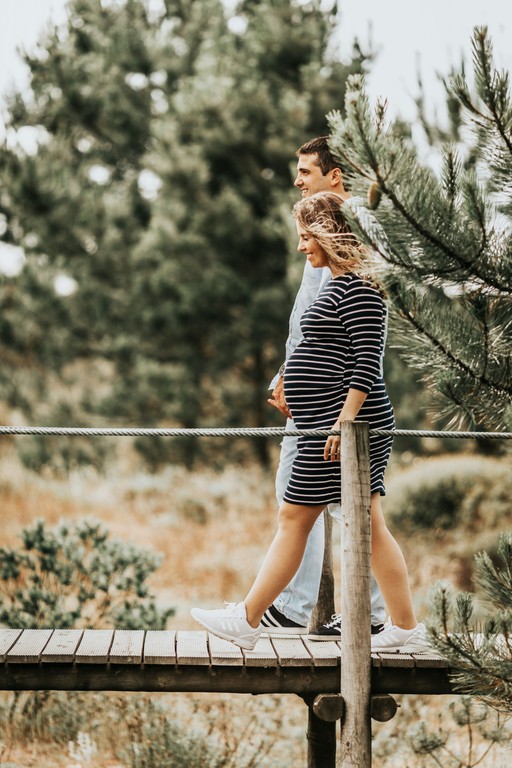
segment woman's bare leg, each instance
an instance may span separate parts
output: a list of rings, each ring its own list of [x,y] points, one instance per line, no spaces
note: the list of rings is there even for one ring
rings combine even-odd
[[[291,504],[283,502],[279,511],[278,524],[278,529],[254,583],[245,600],[248,621],[251,626],[257,627],[265,611],[291,580],[299,568],[305,549],[308,536],[317,518],[324,508],[323,506],[307,506]]]
[[[371,497],[372,543],[372,569],[384,599],[393,624],[404,629],[413,629],[417,624],[413,608],[407,568],[404,557],[398,544],[386,526],[382,510],[380,493],[374,493]]]

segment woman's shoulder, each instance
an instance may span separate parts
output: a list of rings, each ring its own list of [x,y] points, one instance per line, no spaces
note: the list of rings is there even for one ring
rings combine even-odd
[[[348,299],[352,297],[356,298],[364,295],[377,297],[382,301],[383,297],[380,288],[372,280],[361,276],[353,272],[349,272],[335,278],[331,281],[334,285],[334,291],[340,299],[344,298]]]
[[[331,282],[340,290],[343,291],[350,289],[377,290],[376,286],[372,281],[372,280],[361,276],[353,272],[348,272],[344,274],[333,278]]]

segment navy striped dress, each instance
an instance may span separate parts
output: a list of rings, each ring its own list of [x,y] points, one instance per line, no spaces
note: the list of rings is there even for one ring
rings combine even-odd
[[[284,375],[285,397],[297,429],[330,429],[338,418],[350,387],[363,392],[367,395],[356,420],[368,421],[370,428],[392,429],[394,425],[393,410],[387,394],[383,378],[382,365],[386,333],[386,308],[379,291],[367,281],[352,273],[333,278],[302,316],[301,323],[303,338],[287,362]],[[326,437],[299,436],[298,441],[298,454],[293,464],[292,474],[283,500],[291,503],[310,505],[323,505],[340,502],[340,462],[323,459]],[[384,475],[391,449],[392,438],[370,435],[370,458],[371,492],[385,495]]]

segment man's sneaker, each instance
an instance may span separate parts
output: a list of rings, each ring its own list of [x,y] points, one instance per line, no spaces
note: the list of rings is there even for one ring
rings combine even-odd
[[[238,603],[225,603],[226,607],[222,609],[208,610],[197,608],[191,610],[192,617],[214,635],[229,641],[246,650],[253,650],[261,634],[261,628],[254,628],[247,622],[246,608],[244,602]]]
[[[420,623],[412,629],[408,630],[396,626],[388,622],[383,631],[371,639],[371,648],[372,652],[402,652],[406,653],[421,652],[427,652],[432,650],[427,638],[426,631],[424,624]]]
[[[264,613],[260,623],[263,633],[269,636],[286,636],[307,634],[307,626],[299,624],[288,618],[272,604]]]
[[[341,637],[341,614],[334,614],[330,621],[309,633],[308,638],[309,640],[318,641],[328,641],[339,640]],[[381,623],[371,625],[371,634],[373,635],[381,633],[384,629],[384,625]]]

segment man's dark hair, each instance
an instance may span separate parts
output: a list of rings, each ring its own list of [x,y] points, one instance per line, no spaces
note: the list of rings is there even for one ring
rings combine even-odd
[[[333,157],[328,144],[329,136],[321,136],[311,140],[302,145],[296,152],[297,157],[302,154],[318,154],[318,164],[324,176],[330,171],[336,168],[341,168],[341,164]]]

